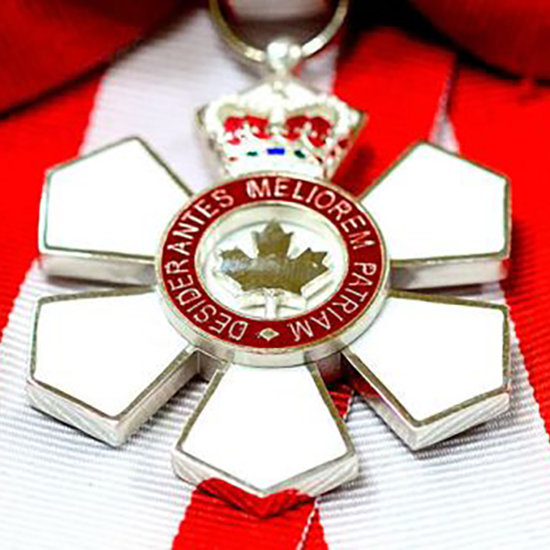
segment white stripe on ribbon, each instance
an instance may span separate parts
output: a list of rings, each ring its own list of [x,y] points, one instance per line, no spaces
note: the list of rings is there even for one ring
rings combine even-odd
[[[254,67],[242,65],[217,35],[206,13],[201,10],[178,24],[171,31],[146,44],[114,65],[109,71],[100,90],[83,150],[89,151],[132,134],[140,135],[161,155],[190,188],[199,190],[216,183],[215,171],[207,164],[195,123],[195,114],[197,109],[222,95],[245,89],[259,82]],[[331,86],[335,56],[335,50],[328,50],[306,65],[302,76],[306,81],[320,89],[329,90]]]

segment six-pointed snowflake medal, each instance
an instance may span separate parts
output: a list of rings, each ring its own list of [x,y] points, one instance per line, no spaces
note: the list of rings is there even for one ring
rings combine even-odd
[[[374,410],[411,449],[426,447],[506,411],[509,403],[508,317],[502,306],[402,291],[496,281],[504,275],[509,249],[509,190],[506,179],[428,144],[418,144],[360,201],[328,182],[361,124],[361,115],[336,98],[311,91],[292,79],[274,76],[248,92],[223,98],[201,110],[198,116],[213,151],[220,157],[226,180],[192,198],[175,176],[138,139],[129,139],[51,171],[43,196],[40,243],[44,268],[53,275],[118,283],[114,290],[42,298],[37,310],[28,393],[35,407],[110,444],[119,446],[197,373],[211,381],[171,455],[178,476],[261,514],[273,513],[303,497],[320,494],[356,476],[359,465],[350,439],[323,382],[346,374]]]

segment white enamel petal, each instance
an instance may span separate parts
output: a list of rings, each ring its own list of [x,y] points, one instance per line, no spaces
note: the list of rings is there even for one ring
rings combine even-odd
[[[395,293],[390,296],[375,323],[344,352],[357,371],[356,385],[376,411],[405,442],[414,449],[430,445],[489,419],[506,410],[509,404],[509,323],[506,309],[500,306],[447,298],[421,296],[413,294]]]
[[[504,177],[429,144],[423,143],[412,148],[372,189],[361,202],[376,219],[384,236],[392,263],[393,286],[401,288],[422,288],[479,283],[502,279],[506,273],[504,261],[508,258],[510,245],[509,226],[510,205],[509,200],[509,184]]]
[[[130,138],[64,165],[53,169],[49,174],[42,200],[41,211],[40,246],[43,257],[43,265],[50,274],[55,275],[124,283],[150,284],[153,280],[153,261],[163,232],[173,216],[188,199],[189,193],[142,141],[136,138]]]
[[[215,376],[206,395],[188,424],[174,451],[173,462],[176,472],[185,479],[196,484],[208,479],[222,479],[256,496],[265,497],[286,489],[294,489],[304,495],[315,495],[328,490],[354,477],[357,470],[356,458],[345,428],[327,393],[318,371],[313,367],[267,368],[233,365]]]
[[[193,350],[172,327],[165,318],[156,292],[147,289],[51,296],[40,301],[36,318],[31,371],[27,388],[32,404],[43,411],[110,444],[117,445],[126,439],[196,373]]]

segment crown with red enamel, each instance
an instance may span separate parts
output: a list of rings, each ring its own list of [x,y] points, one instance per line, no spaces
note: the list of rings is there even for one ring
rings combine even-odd
[[[225,173],[232,177],[263,171],[283,171],[306,176],[330,179],[352,144],[365,119],[363,114],[332,95],[318,92],[305,86],[295,79],[271,77],[246,92],[228,95],[203,107],[198,113],[199,125],[207,136],[210,147],[215,153]]]

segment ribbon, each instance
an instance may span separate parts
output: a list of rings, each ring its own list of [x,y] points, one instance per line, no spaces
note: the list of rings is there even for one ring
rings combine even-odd
[[[482,71],[462,67],[459,72],[457,84],[453,94],[450,113],[462,154],[507,175],[512,182],[512,200],[513,224],[511,272],[503,286],[532,386],[548,431],[550,427],[550,340],[548,328],[550,324],[550,228],[547,156],[550,131],[550,90],[530,83],[498,78]]]

